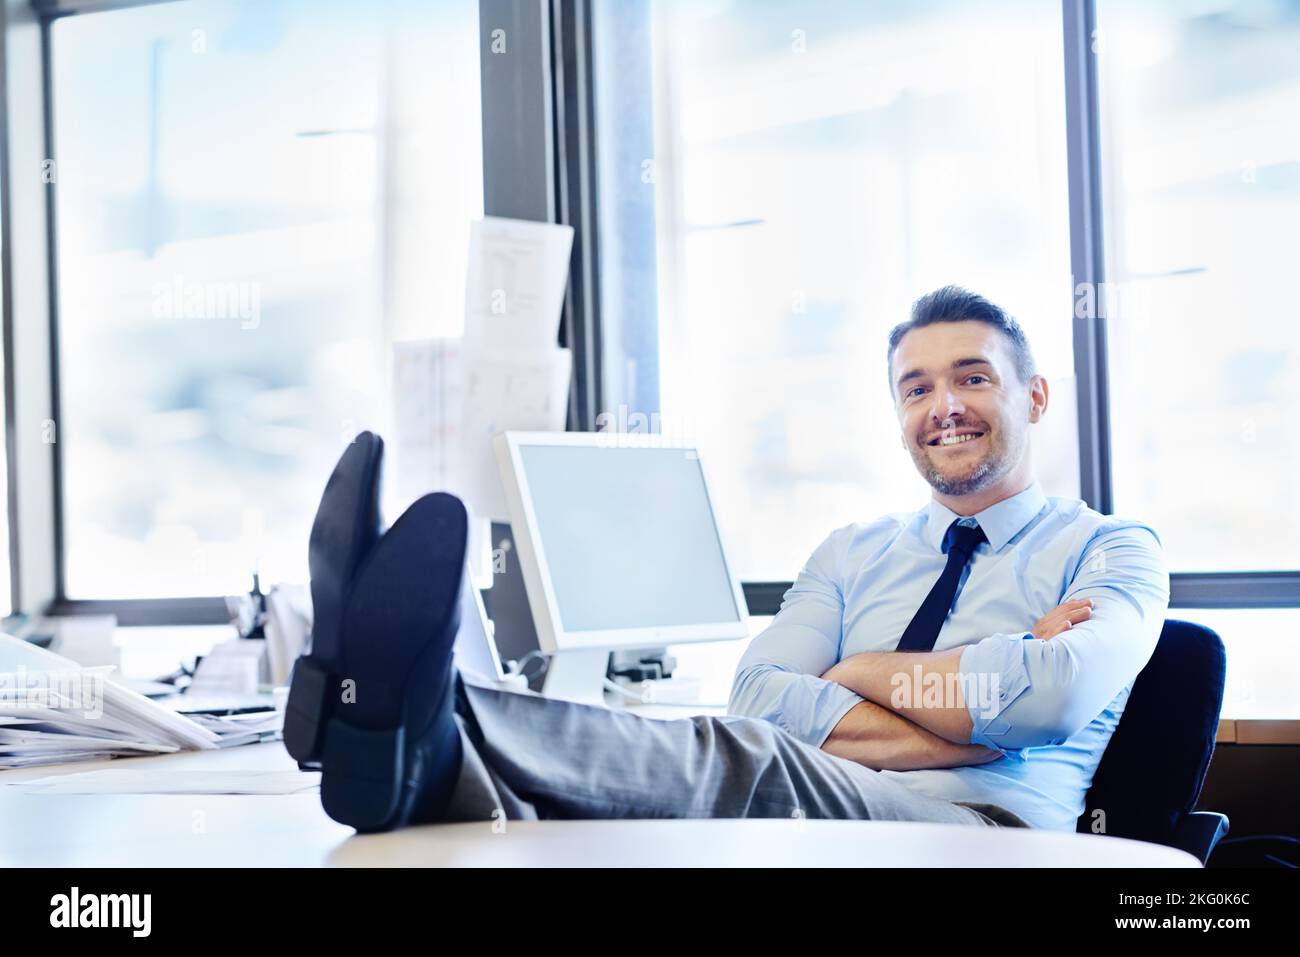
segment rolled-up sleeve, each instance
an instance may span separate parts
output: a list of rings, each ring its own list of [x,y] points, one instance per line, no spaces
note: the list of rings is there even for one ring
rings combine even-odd
[[[1156,647],[1169,605],[1169,579],[1161,543],[1153,529],[1137,523],[1106,526],[1091,537],[1059,602],[1090,597],[1094,603],[1089,619],[1046,641],[1034,638],[1032,632],[991,635],[963,649],[959,666],[973,727],[969,743],[1002,749],[1017,749],[1060,744],[1087,726],[1140,673]]]
[[[833,533],[816,549],[785,596],[780,609],[767,629],[754,639],[737,667],[729,702],[730,713],[767,719],[806,743],[820,747],[846,713],[864,698],[837,683],[819,677],[838,662],[842,636],[844,603],[839,572],[847,528]]]

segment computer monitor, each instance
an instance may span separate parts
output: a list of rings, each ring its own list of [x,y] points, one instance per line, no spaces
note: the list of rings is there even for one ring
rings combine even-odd
[[[743,595],[727,557],[700,455],[694,447],[667,445],[661,436],[648,434],[507,432],[496,435],[495,445],[519,559],[541,650],[551,656],[544,687],[545,694],[577,700],[600,700],[610,650],[747,637],[747,613]]]

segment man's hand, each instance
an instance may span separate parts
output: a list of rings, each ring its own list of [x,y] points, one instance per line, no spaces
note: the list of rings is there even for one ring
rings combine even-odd
[[[1059,605],[1040,619],[1033,629],[1034,638],[1047,640],[1071,628],[1073,624],[1078,624],[1089,619],[1093,602],[1090,598],[1069,601]]]
[[[1001,757],[1003,752],[982,746],[950,742],[916,725],[885,707],[863,700],[850,709],[821,746],[828,753],[854,761],[874,770],[908,770],[946,768],[984,764]]]

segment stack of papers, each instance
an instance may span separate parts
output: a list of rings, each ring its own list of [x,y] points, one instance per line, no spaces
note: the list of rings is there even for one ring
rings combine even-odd
[[[139,694],[110,679],[110,666],[88,668],[15,637],[0,634],[0,770],[127,755],[142,755],[194,749],[211,749],[258,739],[258,729],[222,718],[222,725],[202,725]]]

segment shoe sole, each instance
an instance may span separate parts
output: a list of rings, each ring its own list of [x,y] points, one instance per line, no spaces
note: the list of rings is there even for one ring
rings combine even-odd
[[[343,611],[350,586],[360,564],[379,539],[379,495],[383,445],[381,437],[362,431],[345,450],[326,484],[312,527],[309,544],[309,564],[314,615],[311,652],[299,658],[294,667],[286,709],[283,737],[287,752],[301,764],[319,761],[322,730],[338,697],[338,675]]]
[[[453,694],[452,655],[459,619],[468,532],[468,516],[459,498],[438,492],[416,501],[374,547],[357,574],[344,615],[339,671],[339,695],[323,728],[321,801],[329,817],[363,831],[387,830],[399,823],[419,795],[413,792],[420,782],[407,782],[409,748],[422,741],[431,727],[449,728]]]

